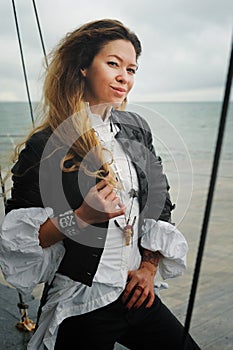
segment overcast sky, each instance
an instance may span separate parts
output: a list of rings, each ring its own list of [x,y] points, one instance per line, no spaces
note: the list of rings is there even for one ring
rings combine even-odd
[[[142,43],[143,51],[139,61],[139,69],[135,78],[135,85],[128,100],[133,101],[221,101],[223,96],[229,60],[232,33],[233,15],[233,0],[119,0],[115,1],[103,0],[35,0],[46,48],[47,54],[66,33],[88,21],[104,18],[112,18],[120,20],[138,34]],[[27,97],[13,13],[12,0],[0,0],[0,45],[1,49],[0,62],[0,101],[26,101]],[[33,101],[40,99],[43,55],[34,13],[32,0],[15,0],[22,43],[31,97]]]

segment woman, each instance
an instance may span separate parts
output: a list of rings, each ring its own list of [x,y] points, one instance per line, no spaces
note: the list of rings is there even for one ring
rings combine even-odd
[[[88,23],[67,35],[52,52],[44,84],[44,121],[29,136],[12,170],[13,185],[11,198],[7,201],[5,218],[2,226],[1,241],[1,265],[5,278],[22,293],[30,293],[37,283],[45,282],[46,286],[38,326],[28,345],[28,349],[55,349],[76,348],[85,343],[85,349],[113,349],[116,341],[131,349],[144,349],[147,344],[153,344],[158,349],[182,349],[183,327],[161,301],[157,293],[165,284],[158,279],[158,270],[164,279],[182,274],[185,268],[187,244],[181,233],[170,223],[172,207],[168,191],[169,187],[163,171],[160,158],[155,155],[150,129],[145,120],[138,115],[124,110],[128,95],[133,86],[138,58],[141,52],[141,45],[136,35],[117,20],[104,19]],[[188,334],[187,349],[200,349]]]

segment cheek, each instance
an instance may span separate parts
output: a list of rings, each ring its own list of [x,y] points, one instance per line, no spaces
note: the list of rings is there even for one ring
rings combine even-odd
[[[133,88],[134,82],[134,76],[130,81],[128,85],[129,91]]]
[[[102,87],[102,89],[106,88],[114,78],[110,73],[105,70],[106,71],[100,70],[96,70],[95,74],[94,75],[93,84],[99,88]]]

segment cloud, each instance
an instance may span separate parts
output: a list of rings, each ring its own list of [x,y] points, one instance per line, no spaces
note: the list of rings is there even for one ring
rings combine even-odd
[[[143,52],[139,62],[139,70],[136,76],[136,83],[131,94],[131,100],[164,100],[168,99],[191,100],[221,100],[225,82],[228,65],[233,17],[233,2],[228,0],[195,0],[158,0],[153,2],[149,0],[120,0],[110,3],[106,0],[101,1],[89,0],[87,6],[80,0],[37,0],[36,3],[47,53],[51,50],[66,33],[88,21],[107,17],[119,19],[137,33],[142,42]],[[1,19],[0,36],[0,43],[2,50],[0,58],[0,79],[1,87],[0,100],[23,100],[27,99],[11,2],[0,2]],[[33,101],[40,98],[43,55],[34,13],[32,2],[21,0],[15,1],[24,53],[25,62]]]

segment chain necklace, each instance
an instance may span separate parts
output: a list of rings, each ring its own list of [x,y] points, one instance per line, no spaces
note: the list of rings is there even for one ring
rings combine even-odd
[[[125,224],[123,228],[116,219],[114,221],[115,225],[123,232],[126,246],[130,245],[130,240],[133,245],[133,239],[134,230],[133,228],[136,221],[136,217],[135,215],[131,221],[131,217],[134,201],[134,199],[138,197],[138,191],[136,191],[133,187],[133,179],[131,167],[129,158],[126,152],[125,151],[125,156],[127,163],[129,171],[131,188],[129,192],[128,193],[130,199],[131,199],[128,217],[124,215],[125,220]],[[121,198],[122,200],[121,191],[121,190],[125,190],[123,182],[120,176],[121,169],[119,168],[118,167],[113,157],[113,164],[112,162],[113,169],[116,175],[116,180],[120,182],[121,188],[119,192]],[[116,141],[113,132],[113,126],[110,120],[110,129],[112,137],[111,140],[111,150],[112,156],[114,156],[113,151],[114,153],[114,146]]]

